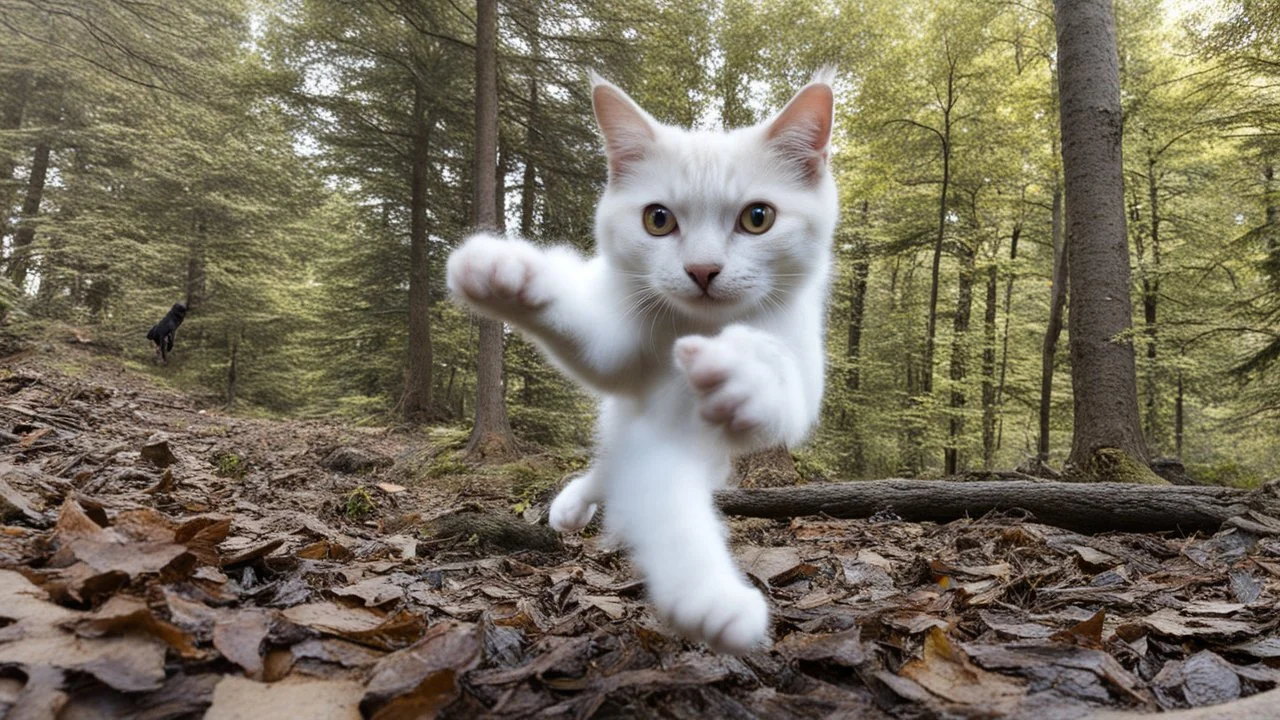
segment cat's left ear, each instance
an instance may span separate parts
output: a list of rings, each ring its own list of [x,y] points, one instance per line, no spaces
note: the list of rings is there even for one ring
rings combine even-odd
[[[834,108],[834,96],[831,84],[833,73],[828,69],[818,74],[812,82],[800,90],[774,119],[769,122],[766,132],[766,141],[784,158],[801,166],[807,181],[814,182],[820,178],[829,160]]]

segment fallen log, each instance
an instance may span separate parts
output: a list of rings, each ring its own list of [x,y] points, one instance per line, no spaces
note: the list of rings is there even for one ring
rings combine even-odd
[[[887,510],[906,520],[943,522],[997,511],[1025,513],[1038,522],[1080,532],[1125,531],[1136,532],[1171,531],[1215,531],[1225,523],[1238,525],[1256,533],[1280,535],[1280,485],[1273,483],[1257,490],[1201,486],[1165,486],[1119,483],[1092,483],[1005,481],[958,482],[892,479],[885,480],[826,483],[776,488],[719,490],[716,502],[725,514],[750,517],[785,518],[808,515],[824,515],[839,518],[864,518]]]

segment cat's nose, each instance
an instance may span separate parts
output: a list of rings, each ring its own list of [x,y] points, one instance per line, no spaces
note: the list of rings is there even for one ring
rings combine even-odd
[[[700,264],[698,265],[686,265],[684,269],[692,281],[705,293],[714,279],[721,272],[721,266],[709,264]]]

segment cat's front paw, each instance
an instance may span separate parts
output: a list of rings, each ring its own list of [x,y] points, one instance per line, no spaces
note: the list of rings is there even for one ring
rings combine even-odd
[[[532,311],[542,308],[551,301],[553,289],[547,277],[546,259],[541,251],[525,242],[505,240],[483,232],[467,238],[450,256],[447,265],[447,283],[450,290],[473,306],[501,314],[505,311]]]
[[[719,583],[707,581],[691,584],[672,597],[654,599],[659,613],[676,630],[690,639],[704,642],[715,652],[736,655],[744,654],[763,648],[768,643],[769,617],[767,602],[761,593],[736,577]]]
[[[592,476],[588,474],[573,480],[558,494],[551,504],[548,521],[551,527],[561,533],[568,533],[582,530],[591,520],[597,509],[597,499],[594,495],[594,485]]]
[[[781,386],[778,372],[759,356],[756,340],[749,331],[731,327],[714,337],[686,336],[677,341],[674,349],[675,361],[697,398],[698,413],[709,424],[723,428],[732,440],[747,445],[775,443],[786,440],[791,407],[795,400],[786,398],[786,389]]]

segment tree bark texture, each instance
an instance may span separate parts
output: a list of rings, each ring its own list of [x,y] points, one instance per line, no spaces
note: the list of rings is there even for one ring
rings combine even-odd
[[[1118,60],[1111,0],[1055,0],[1059,67],[1058,76],[1065,193],[1069,274],[1072,282],[1069,323],[1074,405],[1073,443],[1068,465],[1083,478],[1099,479],[1094,454],[1105,448],[1119,449],[1137,463],[1145,464],[1147,455],[1138,410],[1135,360],[1132,337],[1129,261],[1121,151],[1122,125]]]
[[[494,230],[498,228],[497,157],[498,152],[497,37],[498,17],[496,0],[477,0],[475,64],[476,78],[475,150],[473,174],[473,209],[476,227]],[[501,321],[480,318],[477,361],[475,423],[467,447],[468,454],[481,459],[506,457],[516,448],[510,427],[504,395],[503,371],[504,327]]]
[[[429,256],[427,215],[430,137],[434,119],[428,117],[425,78],[416,78],[413,104],[410,187],[410,261],[408,311],[408,354],[402,407],[406,422],[415,423],[432,419],[432,383],[433,361],[431,334],[430,260]]]
[[[20,220],[14,235],[13,252],[9,266],[10,279],[17,288],[23,289],[29,271],[30,255],[30,247],[34,240],[36,232],[35,222],[41,206],[50,162],[51,147],[48,139],[40,139],[34,151],[25,198],[21,209]]]
[[[953,323],[953,336],[949,372],[951,384],[949,403],[951,414],[949,421],[949,441],[944,453],[945,473],[949,475],[957,472],[961,463],[959,448],[964,426],[963,414],[967,401],[963,385],[967,372],[967,337],[971,319],[975,257],[975,250],[964,246],[960,251],[960,270],[958,282],[957,303]]]
[[[986,288],[982,364],[982,395],[983,467],[988,470],[994,467],[996,443],[996,419],[997,401],[996,378],[998,267],[993,261],[986,267]]]

